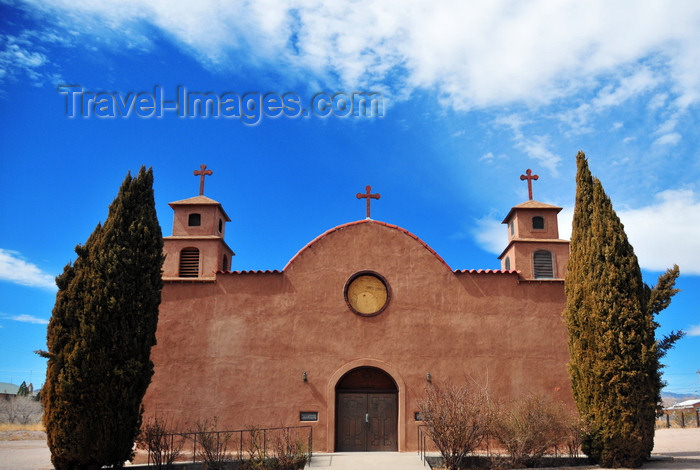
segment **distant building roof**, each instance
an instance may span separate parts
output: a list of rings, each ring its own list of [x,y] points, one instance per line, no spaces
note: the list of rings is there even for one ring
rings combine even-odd
[[[686,400],[682,402],[677,403],[666,409],[681,409],[694,408],[699,406],[700,404],[700,399],[689,399],[691,400]]]
[[[20,387],[11,383],[0,382],[0,394],[3,394],[16,395]]]

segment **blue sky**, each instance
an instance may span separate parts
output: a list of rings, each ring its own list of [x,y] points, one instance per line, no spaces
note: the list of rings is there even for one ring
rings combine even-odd
[[[497,256],[505,246],[505,229],[500,222],[512,206],[527,199],[527,186],[518,179],[529,167],[541,177],[534,185],[534,199],[564,207],[559,221],[563,237],[568,237],[575,190],[575,154],[585,150],[593,173],[600,178],[628,232],[649,285],[666,268],[679,263],[681,292],[659,317],[662,333],[681,328],[689,333],[666,358],[668,391],[700,394],[700,216],[700,66],[700,3],[693,1],[631,1],[345,2],[299,1],[278,2],[14,1],[0,0],[0,186],[4,199],[0,213],[0,381],[44,383],[44,361],[31,351],[45,347],[45,329],[56,296],[53,280],[106,213],[125,174],[145,165],[154,167],[157,209],[165,236],[171,233],[172,212],[166,203],[197,195],[198,179],[191,173],[205,162],[215,173],[207,179],[205,194],[221,202],[231,218],[226,240],[236,253],[233,269],[281,269],[300,248],[328,228],[364,217],[364,203],[354,197],[368,185],[383,196],[372,205],[372,218],[403,226],[434,248],[453,269],[499,268]],[[109,118],[86,99],[91,92],[113,103],[162,94],[167,102],[176,100],[179,88],[218,96],[295,96],[305,110],[319,93],[338,99],[360,92],[381,94],[382,116],[295,115],[263,116],[253,125],[235,117],[179,117],[175,111],[156,116],[146,107]],[[90,115],[67,117],[67,94],[59,92],[61,84],[80,87]]]

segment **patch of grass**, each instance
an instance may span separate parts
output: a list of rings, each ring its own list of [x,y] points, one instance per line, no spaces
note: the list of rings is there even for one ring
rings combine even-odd
[[[43,431],[45,430],[43,425],[40,421],[39,423],[24,424],[12,423],[0,423],[0,431]]]

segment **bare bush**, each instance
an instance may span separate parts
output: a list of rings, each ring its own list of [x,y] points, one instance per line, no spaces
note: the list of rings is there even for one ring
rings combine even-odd
[[[579,457],[583,438],[583,425],[578,415],[574,413],[570,417],[566,428],[567,432],[565,436],[565,445],[570,458],[574,459]]]
[[[223,470],[227,465],[233,461],[233,457],[228,451],[228,444],[232,436],[231,432],[222,432],[216,431],[217,423],[217,418],[210,422],[207,420],[203,422],[197,422],[195,425],[195,430],[194,434],[198,445],[197,458],[202,461],[205,469],[210,470]]]
[[[310,458],[311,450],[299,436],[299,430],[295,428],[285,427],[264,430],[254,426],[249,426],[247,430],[247,438],[245,442],[245,449],[248,459],[242,462],[242,469],[247,470],[290,470],[303,469]]]
[[[252,425],[247,428],[248,434],[248,439],[246,442],[246,450],[248,457],[243,466],[244,470],[254,470],[265,469],[266,461],[267,460],[266,449],[265,435],[262,429]]]
[[[565,446],[572,451],[579,442],[578,425],[572,425],[572,417],[566,410],[563,404],[544,397],[531,395],[518,400],[498,405],[492,414],[491,433],[509,454],[512,465],[521,466],[535,461],[549,452],[554,452],[561,446]]]
[[[32,424],[39,422],[41,418],[43,411],[41,403],[32,397],[26,396],[18,396],[7,399],[0,399],[0,420],[7,423]]]
[[[176,434],[166,418],[156,416],[142,427],[141,432],[137,438],[137,448],[148,450],[149,461],[152,461],[157,469],[162,469],[171,468],[173,463],[180,457],[182,448],[184,444],[184,436]]]
[[[488,396],[485,390],[477,386],[450,386],[442,387],[434,384],[427,387],[423,398],[418,401],[419,410],[427,429],[427,433],[438,449],[448,470],[455,470],[459,468],[465,456],[477,448],[486,438],[488,430],[489,415]]]
[[[286,427],[279,430],[272,442],[275,462],[274,470],[290,470],[303,469],[307,462],[308,456],[303,440],[299,437],[294,429]],[[311,448],[307,450],[311,453]]]

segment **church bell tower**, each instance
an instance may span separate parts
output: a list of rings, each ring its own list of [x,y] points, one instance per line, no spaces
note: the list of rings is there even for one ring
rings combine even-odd
[[[174,212],[172,236],[164,237],[164,251],[166,256],[163,268],[163,280],[214,280],[217,272],[230,270],[232,258],[235,254],[224,241],[225,225],[230,219],[219,202],[204,196],[204,177],[213,174],[212,170],[207,170],[205,165],[201,165],[201,170],[195,170],[193,175],[200,176],[200,196],[169,203]]]
[[[499,257],[501,261],[501,269],[508,271],[519,271],[521,277],[527,280],[564,280],[566,272],[566,266],[569,255],[569,242],[559,238],[557,215],[563,208],[532,200],[532,181],[538,179],[538,175],[533,175],[529,168],[525,175],[521,175],[521,180],[528,180],[529,200],[513,207],[505,218],[502,223],[507,225],[508,235],[508,245]]]

